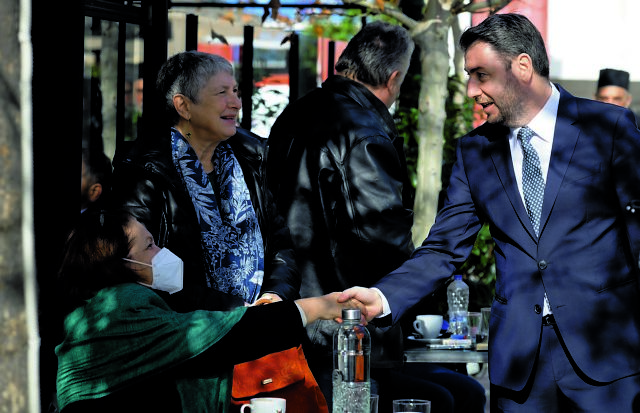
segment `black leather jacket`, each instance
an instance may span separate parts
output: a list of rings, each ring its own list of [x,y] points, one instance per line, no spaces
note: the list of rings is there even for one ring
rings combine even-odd
[[[243,305],[241,298],[214,291],[206,286],[200,230],[191,198],[171,159],[170,138],[168,133],[163,139],[138,143],[124,159],[114,165],[113,197],[117,205],[125,207],[140,221],[144,223],[153,236],[158,246],[167,248],[184,260],[184,290],[167,298],[171,306],[180,312],[198,309],[221,310]],[[264,183],[263,164],[266,140],[238,127],[237,133],[227,141],[230,145],[241,167],[259,223],[265,250],[265,274],[261,293],[274,292],[284,299],[298,299],[301,280],[296,265],[289,232],[282,218],[277,214],[273,200]]]
[[[276,200],[279,213],[285,217],[293,239],[298,265],[302,274],[302,297],[314,296],[355,286],[369,287],[406,260],[412,251],[411,228],[413,223],[412,190],[408,176],[402,138],[398,136],[393,119],[385,105],[363,85],[341,76],[332,76],[319,88],[287,107],[275,122],[268,140],[267,173],[268,185]],[[329,351],[335,323],[321,320],[307,327],[312,343]],[[398,332],[387,348],[397,359],[401,357],[402,339]],[[373,351],[384,351],[384,345],[376,345],[374,336]]]

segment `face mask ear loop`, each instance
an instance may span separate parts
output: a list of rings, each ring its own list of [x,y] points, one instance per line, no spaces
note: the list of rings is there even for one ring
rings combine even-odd
[[[126,258],[122,258],[122,260],[127,261],[133,263],[134,263],[151,267],[154,267],[150,264],[149,264],[142,262]]]
[[[153,267],[152,265],[148,264],[138,261],[126,258],[122,258],[122,260],[137,264],[144,265],[151,267]],[[154,286],[138,281],[137,283],[144,286],[151,288]]]

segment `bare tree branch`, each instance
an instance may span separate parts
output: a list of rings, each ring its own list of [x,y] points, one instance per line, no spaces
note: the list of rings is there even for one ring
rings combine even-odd
[[[476,2],[471,2],[467,3],[463,2],[459,2],[450,10],[454,14],[458,14],[466,12],[474,13],[486,10],[493,12],[499,10],[505,6],[510,3],[511,0],[486,0],[488,1]]]
[[[409,17],[396,7],[386,2],[384,8],[377,7],[377,4],[370,3],[366,1],[360,0],[344,0],[343,3],[348,4],[357,5],[364,8],[369,11],[375,14],[382,14],[393,18],[406,27],[407,29],[412,30],[419,25],[417,21]]]

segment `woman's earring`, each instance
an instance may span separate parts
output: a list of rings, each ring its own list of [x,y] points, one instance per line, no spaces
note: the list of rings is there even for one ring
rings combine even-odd
[[[187,139],[190,139],[191,138],[190,125],[190,119],[188,119],[189,125],[189,130],[186,134]]]

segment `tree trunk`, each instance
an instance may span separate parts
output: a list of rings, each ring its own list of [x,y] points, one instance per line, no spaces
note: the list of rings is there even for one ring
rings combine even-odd
[[[21,49],[18,36],[20,32],[20,0],[9,0],[0,2],[0,80],[0,105],[3,109],[0,113],[0,373],[0,412],[21,412],[28,411],[29,399],[29,344],[24,275],[22,222],[23,216],[22,204],[23,200],[21,150],[22,127],[21,122]],[[27,39],[30,32],[22,27],[23,39]]]
[[[451,20],[453,17],[449,11],[442,8],[438,1],[430,1],[423,21],[431,22],[429,29],[414,35],[414,40],[421,50],[421,80],[420,87],[418,131],[419,152],[417,166],[417,185],[414,207],[413,243],[418,246],[426,237],[437,213],[438,199],[442,187],[441,180],[443,153],[444,122],[446,117],[445,104],[448,95],[447,84],[450,62],[448,47],[448,38]],[[419,25],[415,30],[419,30]]]

